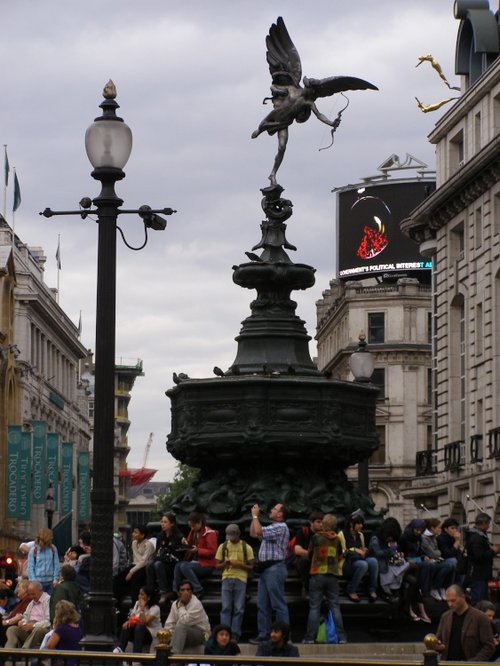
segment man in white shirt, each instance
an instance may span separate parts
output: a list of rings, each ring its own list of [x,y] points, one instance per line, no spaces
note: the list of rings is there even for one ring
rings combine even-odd
[[[190,581],[185,580],[180,583],[178,590],[178,600],[172,604],[169,615],[165,623],[165,629],[171,632],[172,636],[171,645],[171,650],[172,654],[181,654],[185,647],[193,647],[201,645],[209,638],[211,630],[208,617],[199,599],[193,595],[192,585]]]
[[[7,630],[6,634],[7,640],[4,648],[11,649],[20,647],[28,649],[35,649],[39,648],[45,635],[50,630],[50,596],[43,589],[42,584],[38,581],[30,581],[28,588],[28,594],[32,595],[33,599],[28,605],[22,618],[16,626],[10,626]]]

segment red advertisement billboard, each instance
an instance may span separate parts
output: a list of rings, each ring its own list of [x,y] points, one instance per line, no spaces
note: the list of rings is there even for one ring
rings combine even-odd
[[[418,245],[401,233],[400,222],[430,194],[435,190],[435,180],[412,179],[354,186],[337,192],[337,255],[338,278],[346,280],[353,280],[367,278],[375,275],[387,280],[403,277],[417,277],[422,281],[430,282],[431,262],[420,255]]]

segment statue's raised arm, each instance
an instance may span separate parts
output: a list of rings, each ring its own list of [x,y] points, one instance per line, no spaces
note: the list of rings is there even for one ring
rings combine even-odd
[[[338,119],[330,120],[316,108],[315,102],[318,97],[327,97],[340,92],[350,90],[379,89],[372,84],[359,78],[347,76],[339,76],[317,79],[304,77],[303,81],[304,87],[301,86],[302,68],[299,54],[290,37],[283,20],[280,16],[272,26],[266,39],[267,59],[272,79],[271,97],[263,99],[265,104],[270,99],[274,109],[264,118],[252,135],[253,139],[265,132],[278,135],[278,149],[270,177],[271,185],[276,185],[276,174],[283,160],[288,139],[288,127],[295,121],[299,123],[307,122],[312,113],[321,121],[335,129],[338,125]]]

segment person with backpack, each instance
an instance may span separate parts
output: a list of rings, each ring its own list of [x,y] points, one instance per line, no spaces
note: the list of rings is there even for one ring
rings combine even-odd
[[[309,525],[301,527],[296,533],[289,543],[289,549],[293,554],[293,564],[301,579],[302,583],[302,597],[307,599],[309,582],[310,559],[311,555],[310,546],[312,536],[322,530],[322,522],[324,514],[320,511],[312,511],[308,517]]]
[[[53,535],[52,530],[48,528],[43,528],[38,531],[34,546],[29,550],[27,572],[29,581],[38,581],[42,584],[43,591],[50,595],[58,581],[60,576],[60,565],[58,552],[56,546],[52,543]]]
[[[326,514],[322,521],[322,529],[313,534],[311,540],[311,555],[309,594],[309,612],[306,633],[303,643],[314,643],[316,634],[320,623],[320,615],[323,597],[326,597],[329,609],[332,613],[337,633],[339,643],[347,643],[340,606],[339,582],[340,572],[339,564],[342,554],[340,540],[336,532],[337,526],[336,517],[332,514]]]
[[[241,637],[241,629],[245,608],[246,591],[248,576],[253,567],[254,557],[253,550],[241,537],[240,528],[235,524],[231,524],[226,527],[226,541],[219,546],[216,555],[216,568],[222,571],[220,623],[231,627],[232,639],[238,642]]]

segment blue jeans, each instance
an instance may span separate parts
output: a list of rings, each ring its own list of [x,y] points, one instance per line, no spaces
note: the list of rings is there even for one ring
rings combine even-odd
[[[309,581],[309,611],[305,641],[314,641],[319,626],[321,606],[324,594],[326,596],[329,608],[333,614],[339,641],[346,641],[346,636],[343,624],[339,600],[339,584],[337,578],[332,575],[311,575]]]
[[[156,582],[159,589],[160,594],[166,594],[171,588],[174,574],[175,562],[170,562],[166,563],[158,559],[156,559],[148,564],[146,567],[147,586],[154,589],[156,586]]]
[[[370,557],[366,557],[366,558],[354,561],[350,566],[352,572],[346,588],[348,594],[352,594],[356,593],[360,584],[362,578],[368,573],[368,592],[376,592],[378,583],[378,562],[376,558]]]
[[[432,580],[431,585],[432,589],[440,589],[442,588],[447,589],[454,581],[455,571],[457,564],[457,558],[449,558],[433,565],[432,573]]]
[[[221,624],[225,624],[231,627],[233,636],[241,637],[241,629],[243,617],[245,609],[246,587],[246,583],[240,580],[233,578],[226,578],[222,580],[221,589],[221,607],[220,620]]]
[[[269,567],[259,575],[257,600],[258,608],[257,621],[259,638],[269,638],[273,611],[276,616],[276,620],[290,624],[288,608],[285,599],[284,592],[285,582],[287,575],[287,568],[283,561]]]
[[[478,602],[482,600],[488,600],[488,581],[484,580],[474,581],[470,582],[471,598],[471,605],[474,606]]]
[[[215,569],[212,567],[203,567],[196,561],[184,561],[176,563],[174,571],[173,591],[177,593],[180,583],[184,580],[189,580],[193,589],[193,593],[198,597],[203,591],[203,587],[200,582],[199,578],[210,576]]]

